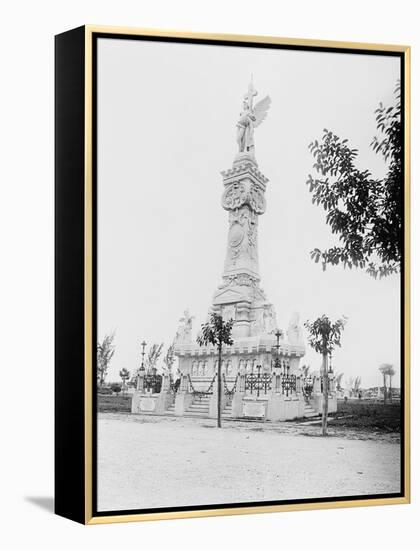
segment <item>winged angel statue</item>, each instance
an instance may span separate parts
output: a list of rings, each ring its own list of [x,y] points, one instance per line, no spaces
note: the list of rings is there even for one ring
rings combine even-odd
[[[272,100],[268,95],[253,106],[253,100],[257,93],[253,85],[252,78],[247,93],[244,97],[243,108],[237,126],[237,141],[239,148],[239,152],[247,152],[254,153],[254,128],[258,127],[265,119]]]

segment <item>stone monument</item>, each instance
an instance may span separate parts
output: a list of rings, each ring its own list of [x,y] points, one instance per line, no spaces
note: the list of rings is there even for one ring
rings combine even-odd
[[[255,154],[254,130],[265,120],[272,100],[267,96],[254,104],[257,93],[251,80],[236,127],[238,150],[231,168],[222,172],[223,183],[222,206],[227,213],[227,246],[221,282],[213,296],[208,314],[217,313],[226,321],[233,320],[232,336],[233,344],[222,349],[222,405],[224,418],[255,418],[279,421],[301,417],[317,416],[322,410],[322,382],[319,373],[310,376],[298,365],[305,352],[303,333],[297,313],[293,313],[286,332],[278,328],[275,307],[268,299],[260,284],[261,280],[258,259],[258,227],[260,218],[266,211],[265,193],[268,181],[259,169]],[[193,336],[193,318],[187,308],[180,320],[174,340],[174,353],[178,360],[179,379],[175,380],[170,372],[164,372],[157,386],[156,375],[149,375],[140,369],[138,387],[132,399],[132,412],[138,414],[166,414],[211,417],[217,417],[217,377],[218,356],[217,349],[211,345],[200,347]],[[331,372],[329,383],[329,411],[334,412],[337,406],[335,380]]]
[[[269,95],[254,104],[257,93],[251,80],[243,101],[243,108],[236,126],[238,151],[234,159],[232,167],[222,172],[223,183],[222,206],[228,213],[227,249],[221,283],[214,294],[209,312],[220,314],[224,320],[234,319],[232,334],[235,343],[223,352],[222,371],[226,395],[233,395],[232,416],[242,416],[246,408],[243,402],[246,397],[246,388],[241,392],[237,385],[238,376],[253,373],[256,369],[270,376],[281,369],[289,374],[298,373],[299,362],[305,351],[298,315],[292,317],[285,338],[283,332],[278,331],[275,308],[261,287],[258,257],[258,227],[260,218],[266,211],[265,191],[269,180],[259,169],[255,154],[254,130],[265,120],[271,103]],[[177,400],[186,399],[191,402],[192,397],[182,397],[183,393],[204,392],[210,393],[217,368],[217,350],[211,346],[201,347],[191,339],[190,316],[186,311],[175,339],[175,354],[179,360],[179,368],[183,380]],[[241,402],[235,410],[235,395],[241,393]],[[174,408],[180,412],[187,407],[188,402]],[[254,403],[251,407],[255,416],[258,408]],[[214,413],[210,398],[210,417]]]

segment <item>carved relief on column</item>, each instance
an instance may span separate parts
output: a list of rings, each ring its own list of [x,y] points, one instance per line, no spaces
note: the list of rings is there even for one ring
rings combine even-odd
[[[257,244],[258,216],[251,210],[249,206],[245,205],[238,210],[230,211],[229,216],[228,246],[225,263],[225,272],[244,268],[248,271],[258,274],[258,249]]]
[[[254,178],[247,177],[225,184],[226,188],[222,197],[222,205],[224,209],[232,211],[240,208],[245,205],[249,205],[252,210],[257,214],[264,214],[266,207],[266,202],[263,194],[264,190],[257,182]]]

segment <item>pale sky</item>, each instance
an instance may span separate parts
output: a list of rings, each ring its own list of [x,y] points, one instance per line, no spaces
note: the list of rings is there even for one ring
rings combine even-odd
[[[323,249],[337,242],[326,224],[324,210],[313,205],[306,181],[309,173],[315,174],[308,143],[322,136],[323,127],[333,131],[360,151],[359,165],[381,178],[387,171],[383,160],[368,147],[376,131],[374,112],[380,101],[390,105],[399,75],[398,57],[162,43],[130,40],[100,39],[98,49],[98,339],[115,330],[116,351],[107,380],[116,380],[123,366],[133,373],[140,363],[140,341],[170,344],[175,335],[180,317],[187,307],[194,316],[194,334],[199,330],[221,278],[227,243],[228,213],[221,208],[222,182],[221,171],[230,168],[236,154],[236,123],[252,72],[259,100],[269,93],[272,103],[266,120],[255,131],[256,155],[260,171],[269,178],[266,194],[267,210],[259,219],[259,255],[261,286],[275,307],[279,326],[285,329],[294,310],[300,313],[301,322],[326,314],[335,318],[346,315],[349,319],[342,338],[342,347],[333,356],[335,372],[344,372],[344,380],[360,375],[363,387],[381,384],[378,367],[385,361],[400,368],[400,277],[395,275],[378,282],[362,271],[329,266],[326,272],[308,256],[314,246]],[[322,360],[308,347],[302,362],[318,368]],[[399,374],[392,383],[399,386]]]

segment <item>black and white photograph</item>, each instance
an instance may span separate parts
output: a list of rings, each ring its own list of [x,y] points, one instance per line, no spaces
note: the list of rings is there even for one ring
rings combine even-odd
[[[18,0],[2,5],[2,84],[0,94],[2,142],[1,249],[2,373],[0,466],[2,546],[9,550],[261,550],[261,546],[302,550],[412,550],[415,545],[419,512],[420,414],[418,352],[420,254],[419,119],[420,61],[419,4],[411,1],[261,0],[193,0],[33,2]]]
[[[93,507],[97,514],[191,510],[396,497],[404,495],[404,83],[404,60],[400,52],[343,48],[300,47],[109,35],[97,36],[94,53],[94,313],[94,452]]]

